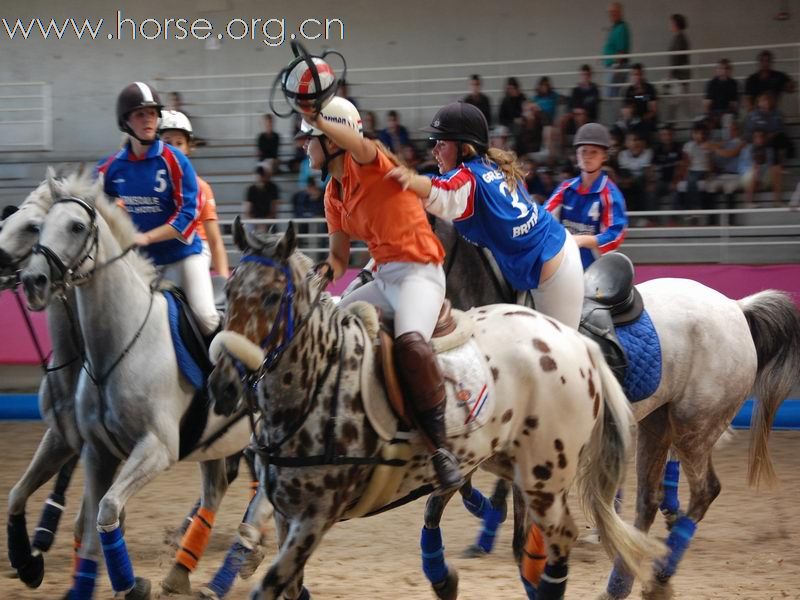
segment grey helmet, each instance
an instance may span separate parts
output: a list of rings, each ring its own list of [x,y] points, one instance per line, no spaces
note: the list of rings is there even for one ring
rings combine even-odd
[[[594,145],[606,148],[611,147],[611,139],[610,134],[607,128],[601,124],[597,123],[587,123],[579,128],[574,137],[573,146],[576,147],[583,145]]]

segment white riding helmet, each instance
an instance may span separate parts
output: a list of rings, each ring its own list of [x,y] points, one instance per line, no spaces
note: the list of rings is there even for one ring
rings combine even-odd
[[[326,104],[320,113],[323,119],[329,121],[343,124],[348,126],[355,130],[359,135],[363,137],[362,121],[359,113],[355,106],[347,99],[335,96]],[[325,134],[318,129],[313,127],[303,120],[300,131],[297,135],[298,138],[323,136]]]
[[[193,131],[191,123],[187,116],[181,112],[173,110],[162,110],[161,118],[157,132],[161,133],[167,130],[176,130],[185,132],[191,141],[193,138]]]

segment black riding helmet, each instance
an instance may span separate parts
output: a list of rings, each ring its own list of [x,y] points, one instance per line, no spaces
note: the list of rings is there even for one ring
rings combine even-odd
[[[160,118],[163,107],[157,92],[148,85],[141,82],[133,82],[124,88],[118,96],[117,103],[116,112],[118,127],[121,131],[137,139],[143,144],[147,145],[152,144],[154,140],[143,140],[137,137],[127,123],[128,115],[135,110],[140,108],[151,107],[157,109]]]
[[[430,126],[422,130],[430,134],[428,139],[458,141],[471,144],[482,154],[487,151],[489,144],[489,133],[488,124],[484,115],[476,106],[462,102],[454,102],[444,106],[436,113]]]

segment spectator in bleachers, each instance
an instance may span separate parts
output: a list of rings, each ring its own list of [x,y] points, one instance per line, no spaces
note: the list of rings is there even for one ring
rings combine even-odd
[[[620,153],[617,160],[619,169],[617,183],[625,198],[628,210],[635,211],[648,211],[653,209],[650,200],[650,182],[652,178],[653,150],[647,147],[644,137],[640,132],[635,131],[627,133],[625,147]],[[639,226],[652,222],[649,217],[640,221]]]
[[[473,74],[470,78],[469,84],[470,88],[470,93],[463,98],[463,102],[474,105],[483,113],[488,125],[491,127],[492,123],[491,107],[489,98],[482,92],[482,82],[479,74]]]
[[[774,96],[769,92],[764,92],[758,96],[756,109],[749,112],[746,118],[744,127],[745,139],[751,142],[753,131],[760,129],[766,132],[768,145],[774,149],[776,162],[781,165],[786,158],[794,158],[794,149],[791,141],[788,137],[785,122],[781,111],[777,109]]]
[[[550,128],[546,123],[541,110],[538,105],[527,100],[523,105],[523,113],[520,121],[514,129],[515,149],[518,156],[530,155],[537,161],[543,160],[549,155],[548,147]]]
[[[567,121],[571,121],[573,112],[577,109],[583,109],[586,113],[589,122],[596,122],[599,115],[599,108],[601,99],[599,87],[592,80],[592,68],[587,64],[583,64],[580,70],[580,80],[578,84],[572,88],[568,104],[568,113],[562,117],[562,130],[568,126]]]
[[[379,133],[377,129],[377,117],[374,111],[362,111],[363,119],[363,134],[365,138],[372,139],[378,139]]]
[[[725,141],[714,145],[714,155],[715,177],[708,182],[708,191],[712,194],[723,194],[725,205],[728,209],[735,208],[735,194],[742,190],[742,180],[739,163],[741,154],[748,143],[741,137],[737,121],[731,119]],[[731,215],[729,222],[733,224],[734,219]]]
[[[622,3],[614,2],[609,7],[608,12],[611,23],[611,27],[601,54],[608,56],[622,54],[629,54],[631,50],[631,35],[627,24],[623,19]],[[624,84],[627,80],[627,73],[628,59],[624,57],[604,59],[604,65],[609,69],[614,69],[608,75],[608,83],[613,84]],[[621,95],[621,88],[615,85],[608,88],[607,97],[617,97]]]
[[[709,141],[709,134],[706,123],[702,121],[696,121],[693,125],[691,132],[691,140],[684,145],[681,166],[681,180],[677,188],[678,192],[685,195],[685,202],[679,202],[681,209],[697,209],[706,208],[710,204],[707,197],[706,183],[711,174],[711,161],[713,146]]]
[[[511,150],[511,133],[508,127],[501,125],[497,125],[490,130],[490,147],[496,148],[507,151]]]
[[[758,96],[765,92],[771,92],[777,104],[783,92],[795,92],[795,82],[785,73],[772,69],[774,56],[770,50],[763,50],[758,56],[759,69],[748,77],[745,83],[744,98],[745,110],[749,112],[755,108]]]
[[[670,17],[670,26],[673,36],[668,49],[671,52],[688,51],[690,48],[688,39],[685,33],[688,25],[686,17],[681,14],[672,14]],[[669,56],[669,63],[672,68],[669,72],[670,79],[681,82],[681,90],[673,90],[676,92],[688,93],[689,89],[689,84],[684,82],[692,77],[689,68],[681,68],[690,64],[690,58],[688,53],[686,54],[677,54]]]
[[[659,207],[663,198],[669,196],[668,207],[672,208],[675,204],[674,195],[676,191],[680,173],[679,168],[682,158],[682,147],[680,143],[674,140],[674,132],[671,124],[662,124],[659,128],[659,138],[653,149],[653,203],[655,208]]]
[[[706,116],[713,128],[720,128],[724,115],[732,115],[734,119],[738,113],[739,84],[732,76],[732,65],[728,59],[724,58],[719,61],[717,68],[716,76],[707,82],[703,104]]]
[[[514,77],[508,77],[506,84],[506,90],[505,95],[500,104],[498,120],[500,124],[512,130],[517,120],[522,116],[522,107],[525,97],[521,92],[518,80]]]
[[[612,135],[615,131],[622,135],[622,143],[624,146],[624,138],[630,132],[634,131],[643,133],[647,133],[647,128],[640,117],[636,114],[636,104],[634,100],[630,99],[625,99],[622,104],[620,110],[620,118],[617,120],[612,128]]]
[[[403,145],[400,149],[399,156],[408,168],[415,169],[416,171],[421,161],[416,148],[413,144],[409,143],[410,144]]]
[[[339,80],[339,86],[336,95],[346,99],[358,109],[358,104],[357,100],[353,98],[350,94],[349,85],[345,78]]]
[[[551,81],[549,77],[543,75],[539,80],[535,89],[534,94],[531,99],[540,109],[542,114],[545,118],[545,125],[551,125],[555,124],[555,117],[560,97],[558,93],[553,89]]]
[[[247,219],[275,219],[277,215],[277,207],[280,196],[280,191],[278,187],[271,179],[271,173],[268,167],[260,165],[255,169],[256,181],[247,190],[243,210],[243,217]],[[266,230],[266,226],[260,226],[259,230]]]
[[[745,193],[745,206],[750,207],[754,206],[754,198],[757,191],[766,188],[773,189],[774,206],[781,206],[782,169],[778,162],[774,148],[769,145],[767,132],[762,129],[756,129],[752,134],[752,140],[741,152],[739,163],[739,170],[742,177],[742,183]]]
[[[323,189],[319,186],[315,177],[308,177],[305,187],[296,192],[292,197],[293,212],[294,218],[317,218],[324,217],[324,204]],[[298,232],[302,234],[311,233],[316,234],[325,232],[325,224],[320,224],[298,223]],[[327,245],[319,242],[324,241],[314,237],[307,246],[313,248],[318,248]]]
[[[625,96],[627,102],[633,101],[634,105],[634,115],[639,118],[646,129],[646,133],[648,136],[656,131],[657,119],[657,96],[655,88],[645,77],[644,70],[644,66],[640,63],[635,63],[631,69],[631,85],[626,89]]]
[[[593,122],[585,108],[577,105],[571,112],[566,120],[562,119],[563,128],[559,131],[560,135],[560,147],[562,154],[566,150],[572,149],[572,142],[577,131],[580,127],[589,122]]]
[[[278,159],[280,144],[280,136],[273,130],[273,115],[268,113],[263,116],[263,130],[259,135],[257,139],[257,150],[258,162],[262,164],[273,172],[277,172],[279,163]]]
[[[399,114],[394,109],[387,112],[387,127],[380,131],[378,138],[385,146],[395,153],[399,153],[401,146],[406,145],[410,143],[410,138],[407,130],[404,126],[400,124]]]
[[[526,181],[529,192],[536,202],[541,205],[545,203],[555,191],[557,184],[551,166],[543,165],[536,168],[534,176],[530,181]]]

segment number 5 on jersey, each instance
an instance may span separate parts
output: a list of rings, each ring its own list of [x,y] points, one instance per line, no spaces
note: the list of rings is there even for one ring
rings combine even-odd
[[[156,185],[153,190],[157,193],[160,193],[166,190],[167,186],[166,171],[165,169],[160,169],[155,173]]]

